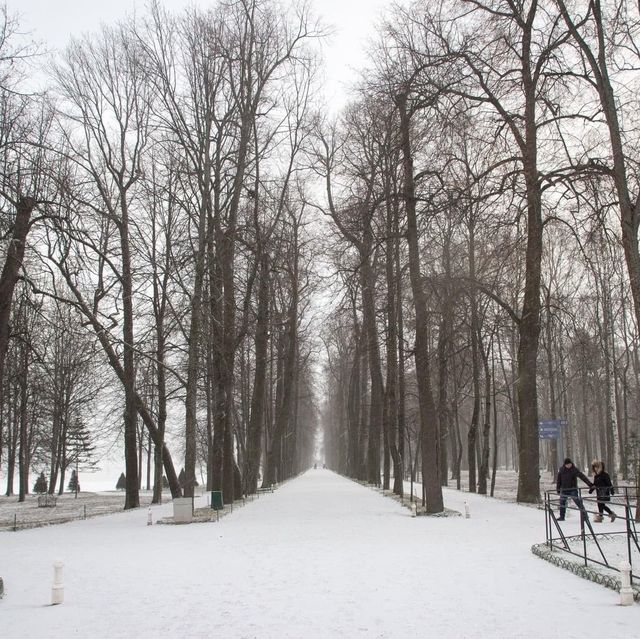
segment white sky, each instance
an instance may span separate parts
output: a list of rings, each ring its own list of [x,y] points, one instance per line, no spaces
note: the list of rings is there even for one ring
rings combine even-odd
[[[325,24],[333,27],[334,32],[324,47],[326,81],[325,94],[327,103],[332,110],[337,110],[346,100],[346,88],[356,76],[354,70],[364,65],[367,39],[373,36],[375,23],[384,9],[391,6],[393,0],[312,0],[313,11]],[[103,22],[109,23],[136,11],[143,12],[146,4],[144,0],[109,0],[103,3],[92,0],[8,0],[9,11],[20,16],[21,30],[31,32],[34,38],[42,42],[50,49],[63,48],[70,36],[93,31]],[[193,4],[205,6],[213,3],[205,0],[166,0],[162,3],[171,10],[178,10]],[[290,3],[286,0],[281,0],[284,6]]]

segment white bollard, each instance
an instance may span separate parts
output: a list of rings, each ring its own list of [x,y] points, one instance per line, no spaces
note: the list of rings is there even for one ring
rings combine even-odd
[[[619,568],[621,575],[620,605],[625,606],[633,605],[634,601],[634,594],[631,585],[631,566],[628,561],[622,560],[619,566]]]
[[[467,501],[464,502],[465,510],[465,518],[469,519],[470,517],[470,510],[469,505]]]
[[[56,560],[53,564],[54,572],[53,583],[51,595],[51,605],[55,605],[63,603],[64,599],[63,568],[64,565],[62,561]]]
[[[412,517],[416,517],[417,515],[417,509],[416,504],[415,502],[411,502],[411,515]]]
[[[150,507],[149,506],[148,512],[147,525],[149,526],[153,524],[152,516],[152,512]]]

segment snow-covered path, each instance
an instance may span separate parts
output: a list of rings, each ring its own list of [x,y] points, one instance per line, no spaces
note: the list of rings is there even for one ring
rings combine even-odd
[[[568,639],[590,636],[633,637],[640,633],[640,606],[619,607],[617,594],[545,563],[531,554],[530,545],[544,540],[544,514],[539,510],[446,490],[446,507],[463,511],[465,499],[469,500],[472,517],[411,518],[407,509],[371,490],[324,470],[310,471],[216,523],[184,526],[146,526],[146,510],[14,533],[0,533],[0,571],[8,595],[0,603],[0,634],[1,638],[64,637],[101,638],[191,637],[328,638],[334,637],[523,638],[558,636]],[[65,604],[49,607],[53,559],[65,561]]]

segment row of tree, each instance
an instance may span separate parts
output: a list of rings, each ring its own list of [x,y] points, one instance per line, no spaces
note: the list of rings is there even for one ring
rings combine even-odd
[[[199,465],[210,488],[223,491],[225,501],[290,476],[312,463],[316,444],[314,308],[323,252],[333,267],[332,306],[322,336],[325,346],[324,446],[327,462],[338,471],[402,492],[402,478],[420,472],[427,512],[443,510],[441,485],[468,469],[470,490],[487,492],[499,465],[518,469],[518,500],[538,501],[541,468],[556,466],[559,444],[579,461],[601,456],[617,477],[636,477],[640,374],[637,339],[640,314],[639,191],[636,124],[640,15],[629,1],[576,3],[559,0],[448,0],[395,7],[382,25],[353,102],[332,122],[316,104],[317,39],[322,33],[305,7],[285,11],[273,0],[224,0],[206,12],[192,9],[174,17],[153,3],[146,14],[73,42],[50,68],[46,93],[22,94],[12,74],[30,50],[17,47],[5,12],[0,134],[4,268],[0,277],[0,444],[9,470],[18,466],[22,494],[27,491],[29,468],[45,459],[62,487],[75,442],[87,423],[123,436],[127,508],[137,506],[143,465],[153,469],[154,500],[160,501],[163,471],[173,495],[192,495]],[[562,441],[539,445],[539,416],[568,420]],[[168,442],[184,457],[185,481],[178,480]]]
[[[300,156],[312,124],[310,97],[314,89],[316,27],[305,8],[285,13],[271,0],[222,1],[205,11],[191,9],[174,16],[153,2],[145,16],[127,20],[72,42],[48,67],[45,91],[29,94],[15,83],[33,51],[19,47],[15,24],[5,10],[1,84],[3,271],[0,281],[0,449],[6,457],[7,493],[11,495],[17,456],[22,500],[27,491],[30,468],[50,464],[49,491],[64,484],[64,473],[74,459],[70,451],[88,426],[95,440],[118,436],[124,441],[126,509],[138,506],[143,465],[153,466],[154,501],[161,501],[163,471],[173,496],[192,496],[198,467],[203,468],[208,487],[223,491],[225,501],[291,476],[311,463],[315,447],[316,413],[307,309],[316,280],[310,267],[315,255],[305,188],[306,161]],[[184,458],[185,482],[179,482],[169,444]]]
[[[49,492],[47,478],[43,470],[36,480],[33,487],[33,492],[37,494],[45,494]],[[74,469],[71,474],[67,488],[68,491],[73,492],[77,495],[80,491],[80,485],[78,479],[78,475]]]
[[[531,503],[540,499],[540,471],[555,468],[559,444],[584,465],[601,456],[619,479],[636,476],[640,388],[638,348],[640,297],[638,147],[637,127],[640,20],[638,5],[624,0],[609,3],[554,0],[449,0],[396,7],[384,21],[354,102],[335,123],[326,123],[315,142],[319,171],[326,185],[325,213],[332,218],[339,242],[333,256],[342,298],[326,336],[328,397],[324,411],[326,449],[332,467],[358,478],[402,490],[401,477],[420,469],[427,512],[442,511],[441,485],[467,468],[470,491],[486,492],[499,464],[518,469],[518,500]],[[539,446],[539,417],[567,419],[562,441]]]

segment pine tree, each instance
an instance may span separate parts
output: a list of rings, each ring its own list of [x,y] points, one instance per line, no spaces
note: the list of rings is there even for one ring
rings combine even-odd
[[[67,487],[70,492],[80,492],[80,486],[78,482],[78,476],[75,470],[73,470]]]
[[[91,433],[85,424],[81,419],[75,419],[67,436],[68,445],[67,460],[70,465],[74,465],[78,468],[89,469],[95,467],[95,462],[91,459],[95,451],[95,447],[91,442]]]
[[[124,472],[122,472],[118,480],[116,485],[116,489],[121,490],[125,490],[126,486],[126,477]]]
[[[47,480],[43,472],[41,472],[34,485],[33,491],[38,494],[44,494],[47,492],[48,488]]]
[[[166,477],[166,476],[163,475],[162,478],[162,485],[163,489],[169,489],[169,483]]]
[[[96,463],[91,458],[95,450],[95,446],[91,444],[91,434],[82,419],[79,418],[74,420],[67,437],[68,446],[67,459],[68,463],[75,466],[68,485],[68,491],[76,493],[76,498],[80,490],[78,475],[80,469],[86,470],[94,468]]]

